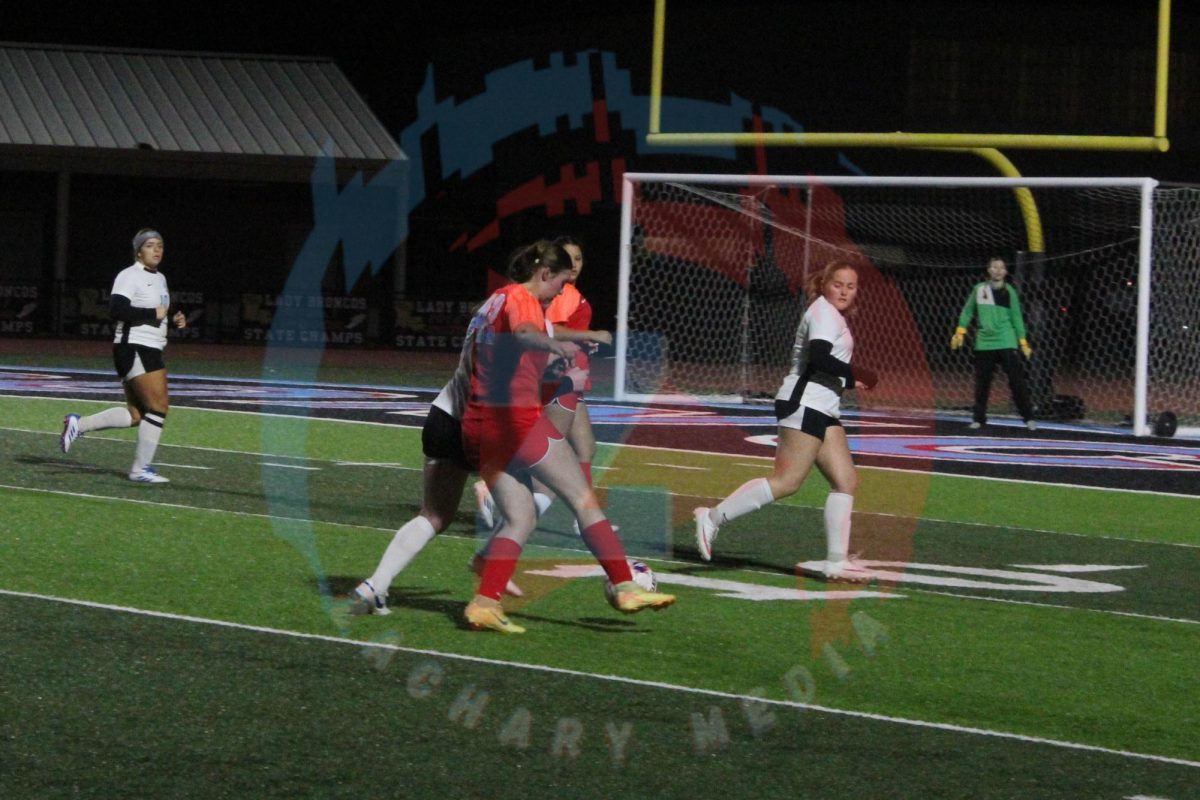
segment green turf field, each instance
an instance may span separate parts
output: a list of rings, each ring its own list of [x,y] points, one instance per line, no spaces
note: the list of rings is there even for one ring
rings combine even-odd
[[[156,463],[172,484],[146,487],[124,481],[134,432],[89,434],[64,456],[56,442],[62,414],[111,402],[0,398],[0,797],[74,797],[767,797],[1180,798],[1200,796],[1200,703],[1194,688],[1200,640],[1200,499],[864,469],[854,526],[865,559],[915,564],[856,600],[820,598],[841,588],[794,577],[794,562],[823,556],[819,476],[797,496],[723,528],[711,565],[694,558],[690,511],[767,469],[767,461],[698,453],[603,447],[597,472],[612,515],[634,554],[645,558],[680,602],[668,611],[625,617],[606,606],[598,577],[561,578],[539,573],[589,565],[559,509],[551,510],[517,577],[530,596],[507,604],[525,637],[472,633],[459,620],[476,582],[464,567],[475,545],[471,508],[392,585],[390,617],[348,618],[340,598],[373,569],[395,528],[415,512],[420,490],[418,429],[173,407]]]

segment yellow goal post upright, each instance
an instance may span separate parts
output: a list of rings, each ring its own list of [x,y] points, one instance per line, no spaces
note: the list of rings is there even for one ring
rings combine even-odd
[[[670,146],[783,146],[828,147],[937,148],[984,148],[1091,151],[1164,152],[1170,148],[1167,133],[1167,106],[1171,1],[1158,0],[1158,15],[1152,136],[914,132],[829,132],[663,131],[661,122],[666,34],[666,0],[655,0],[648,144]]]
[[[662,131],[662,107],[666,37],[666,0],[655,1],[648,144],[668,146],[754,146],[923,148],[966,152],[986,159],[1005,177],[995,184],[1010,187],[1024,225],[1024,242],[1010,249],[1031,253],[1036,264],[1055,257],[1045,255],[1041,214],[1031,192],[1041,181],[1022,178],[1014,165],[996,148],[1014,149],[1165,152],[1169,146],[1167,135],[1167,102],[1171,0],[1158,0],[1153,132],[1146,136],[905,132],[820,132]],[[1125,414],[1139,436],[1149,432],[1150,403],[1162,408],[1163,400],[1148,395],[1147,380],[1157,367],[1149,362],[1151,254],[1147,231],[1153,230],[1153,182],[1146,179],[1135,189],[1116,190],[1140,192],[1137,228],[1142,232],[1137,241],[1137,255],[1125,254],[1125,260],[1136,258],[1136,327],[1135,364],[1127,371],[1133,375],[1134,408]],[[631,225],[629,197],[634,183],[627,178],[623,223],[621,301],[618,326],[627,330]],[[617,396],[629,396],[625,377],[628,365],[627,336],[618,336]],[[1171,214],[1191,205],[1195,192],[1185,188],[1167,195],[1162,204]],[[1176,227],[1179,244],[1169,256],[1177,261],[1197,244]],[[741,386],[748,386],[751,371],[744,363],[761,355],[748,355],[743,341]],[[1171,279],[1182,288],[1193,288],[1194,270],[1187,270]],[[1189,417],[1200,426],[1200,397],[1181,401],[1185,408],[1195,407]],[[1177,351],[1160,358],[1164,365],[1181,360]],[[1200,393],[1194,386],[1184,388],[1188,398]],[[837,185],[838,179],[820,178],[829,185]],[[1092,412],[1112,403],[1102,400]],[[1130,212],[1127,196],[1122,214]],[[670,344],[664,340],[662,356]],[[1156,298],[1164,295],[1160,286]],[[1126,394],[1120,387],[1114,393]]]
[[[1019,288],[1036,353],[1030,367],[1047,391],[1039,408],[1053,418],[1058,400],[1075,403],[1058,417],[1109,426],[1129,424],[1136,435],[1150,434],[1156,414],[1173,411],[1181,430],[1200,425],[1200,357],[1192,299],[1200,287],[1200,187],[1161,185],[1151,178],[1059,178],[733,175],[626,173],[623,187],[614,394],[618,401],[740,401],[769,398],[787,367],[795,329],[803,310],[802,279],[833,258],[851,258],[882,278],[873,284],[861,347],[872,366],[912,362],[913,369],[894,371],[872,395],[894,407],[959,413],[971,405],[970,361],[946,346],[962,305],[992,255],[1011,255],[1024,249],[1027,234],[1011,190],[1023,186],[1038,194],[1046,227],[1046,252],[1035,254]],[[995,404],[1007,403],[1002,393],[992,392]]]

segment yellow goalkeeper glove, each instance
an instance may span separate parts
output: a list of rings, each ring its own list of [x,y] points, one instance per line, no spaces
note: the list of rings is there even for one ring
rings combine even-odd
[[[1021,338],[1019,341],[1019,348],[1026,359],[1030,359],[1033,351],[1025,338]]]
[[[967,330],[961,326],[956,328],[956,330],[950,341],[950,350],[956,350],[962,347],[964,343],[964,338]]]

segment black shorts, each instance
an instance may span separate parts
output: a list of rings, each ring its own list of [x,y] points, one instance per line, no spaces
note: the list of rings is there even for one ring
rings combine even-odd
[[[439,407],[432,404],[422,429],[422,448],[426,458],[448,461],[467,471],[472,471],[464,453],[461,422]]]
[[[797,429],[824,441],[827,429],[833,427],[841,427],[840,420],[811,408],[786,401],[776,400],[775,405],[776,418],[781,426]]]
[[[114,366],[118,375],[123,382],[147,373],[165,369],[162,349],[135,344],[119,343],[113,345],[113,354]]]

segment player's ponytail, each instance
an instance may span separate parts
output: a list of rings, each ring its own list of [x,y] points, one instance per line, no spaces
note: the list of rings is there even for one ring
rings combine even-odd
[[[571,259],[562,247],[548,240],[539,240],[516,251],[510,258],[507,269],[507,277],[514,282],[523,283],[531,279],[538,269],[547,266],[552,274],[571,269]]]

